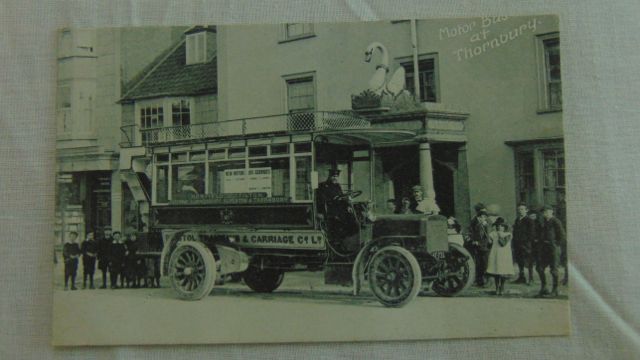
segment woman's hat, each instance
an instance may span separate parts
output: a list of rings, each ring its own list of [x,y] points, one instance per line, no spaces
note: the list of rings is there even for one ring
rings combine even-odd
[[[506,222],[503,217],[499,217],[494,221],[493,226],[499,226],[503,225],[504,226],[508,226]]]

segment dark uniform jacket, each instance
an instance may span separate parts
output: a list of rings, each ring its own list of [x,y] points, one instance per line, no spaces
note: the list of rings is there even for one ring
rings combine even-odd
[[[87,240],[82,243],[81,250],[83,257],[83,262],[91,261],[96,259],[96,257],[98,250],[98,245],[96,241],[94,240]]]
[[[126,240],[124,244],[126,251],[126,257],[129,259],[135,259],[138,248],[137,241]]]
[[[112,242],[109,249],[109,267],[115,270],[121,269],[124,264],[125,258],[125,251],[126,253],[125,244],[121,243]]]
[[[330,212],[331,205],[335,201],[335,197],[343,194],[340,184],[335,184],[329,181],[326,181],[319,184],[317,195],[317,201],[318,211],[321,213],[325,213],[325,209]]]
[[[109,262],[110,247],[113,240],[110,236],[105,238],[98,239],[97,248],[97,258],[99,262],[99,267],[102,269],[106,268]]]
[[[554,246],[559,247],[563,245],[565,241],[565,232],[562,224],[560,220],[554,217],[549,218],[551,219],[544,219],[543,223],[541,228],[540,241],[543,245],[550,245]]]
[[[471,246],[475,246],[482,250],[489,250],[489,224],[482,224],[478,218],[479,217],[474,217],[471,221],[469,231]],[[477,242],[477,245],[473,244],[473,242]]]
[[[513,242],[512,244],[515,250],[523,250],[527,252],[532,251],[534,242],[536,237],[536,224],[534,220],[527,216],[521,219],[519,218],[516,219],[513,226]]]
[[[77,264],[79,255],[81,254],[80,248],[78,244],[76,243],[65,243],[63,246],[63,256],[65,264]]]

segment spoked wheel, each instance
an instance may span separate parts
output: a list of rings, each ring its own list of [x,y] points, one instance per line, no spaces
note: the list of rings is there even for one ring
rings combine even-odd
[[[420,267],[415,257],[407,250],[398,246],[388,246],[383,248],[373,255],[368,273],[369,280],[371,289],[378,301],[384,305],[390,307],[401,307],[413,300],[421,288],[422,278]]]
[[[187,300],[197,300],[201,299],[209,294],[213,288],[216,276],[216,266],[214,257],[210,249],[200,242],[188,241],[180,242],[172,254],[169,263],[169,275],[172,286],[180,298]]]
[[[457,244],[449,243],[449,253],[445,255],[447,271],[444,273],[442,278],[435,280],[432,284],[433,291],[439,295],[444,296],[455,296],[471,286],[475,278],[475,263],[469,252],[463,247]]]
[[[274,291],[282,284],[284,277],[284,273],[282,270],[274,269],[263,269],[261,270],[256,267],[250,266],[243,274],[243,278],[246,285],[253,290],[260,293],[269,293]]]

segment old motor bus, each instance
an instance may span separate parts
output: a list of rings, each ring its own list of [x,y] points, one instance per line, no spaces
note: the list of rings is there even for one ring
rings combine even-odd
[[[448,241],[447,220],[444,216],[421,214],[381,214],[384,204],[376,203],[379,179],[376,175],[375,157],[378,149],[413,141],[416,135],[414,131],[371,128],[369,121],[351,112],[316,112],[300,114],[291,114],[172,127],[140,130],[147,170],[150,174],[150,231],[162,235],[161,268],[180,298],[194,301],[207,296],[220,279],[230,274],[239,274],[247,286],[258,292],[272,292],[280,286],[286,273],[294,271],[332,271],[335,278],[349,279],[354,295],[358,295],[363,283],[367,283],[376,299],[385,306],[399,307],[408,304],[422,289],[429,288],[441,296],[454,296],[469,287],[474,277],[474,260],[462,246]],[[342,192],[328,201],[320,203],[318,186],[330,171],[336,172]]]

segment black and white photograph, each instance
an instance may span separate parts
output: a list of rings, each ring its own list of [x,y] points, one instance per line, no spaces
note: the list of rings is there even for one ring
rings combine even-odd
[[[55,213],[53,236],[53,345],[85,345],[328,342],[570,335],[569,264],[565,170],[573,165],[565,163],[560,30],[558,16],[530,15],[364,22],[149,27],[63,28],[57,31]]]

